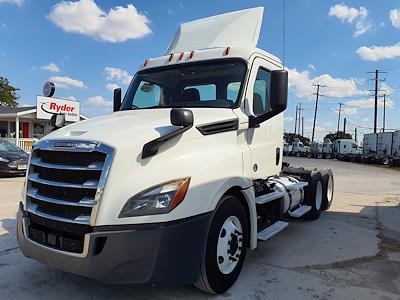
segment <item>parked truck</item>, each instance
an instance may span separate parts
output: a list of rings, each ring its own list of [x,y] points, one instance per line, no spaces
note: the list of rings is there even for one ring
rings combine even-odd
[[[301,139],[295,138],[292,143],[291,146],[291,150],[290,155],[292,155],[298,157],[302,156],[306,156],[307,152],[308,152],[306,146],[299,140]]]
[[[336,158],[347,161],[360,161],[361,159],[361,155],[363,151],[362,149],[354,140],[350,139],[338,139],[333,142],[333,152]]]
[[[111,283],[193,283],[202,290],[212,293],[223,293],[236,281],[242,268],[247,250],[254,250],[260,241],[267,240],[288,226],[291,218],[317,219],[331,205],[333,197],[333,176],[331,170],[306,170],[302,168],[282,168],[283,113],[287,105],[288,74],[278,58],[256,47],[264,8],[254,8],[181,24],[165,55],[146,60],[134,76],[121,104],[121,89],[114,90],[114,114],[84,121],[55,130],[37,143],[32,150],[23,194],[18,213],[17,232],[19,246],[24,255],[52,267]],[[57,116],[53,126],[60,127],[62,118]]]

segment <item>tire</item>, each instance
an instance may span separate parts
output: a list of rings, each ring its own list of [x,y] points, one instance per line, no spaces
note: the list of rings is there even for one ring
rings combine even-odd
[[[307,157],[310,158],[312,157],[312,154],[311,153],[307,153]]]
[[[310,220],[314,220],[318,219],[321,213],[322,209],[322,195],[323,191],[322,186],[322,177],[320,171],[314,171],[311,176],[311,178],[308,183],[308,185],[305,189],[304,204],[311,206],[311,210],[303,217]]]
[[[383,157],[381,161],[382,163],[382,165],[389,165],[390,161],[391,160],[387,157]]]
[[[332,158],[331,157],[331,154],[327,153],[326,155],[325,153],[325,158],[328,159]]]
[[[333,201],[334,187],[334,180],[333,173],[331,169],[324,169],[321,171],[322,181],[322,204],[321,209],[324,211],[329,209],[330,208]]]
[[[301,153],[300,155],[300,152],[297,152],[293,155],[296,157],[300,157]]]
[[[199,289],[208,293],[217,294],[227,291],[236,281],[241,271],[245,258],[247,245],[249,245],[249,237],[248,222],[245,209],[238,198],[229,195],[222,198],[215,214],[209,230],[205,254],[201,263],[201,270],[198,279],[194,285]],[[231,238],[227,232],[232,229],[232,223],[235,230],[231,231]],[[240,225],[242,232],[239,234],[236,232],[240,230]],[[231,260],[232,257],[238,261]],[[225,255],[225,249],[227,249],[227,253]],[[235,251],[233,254],[229,251]]]
[[[321,159],[322,158],[322,154],[320,153],[318,153],[317,156],[318,159]]]

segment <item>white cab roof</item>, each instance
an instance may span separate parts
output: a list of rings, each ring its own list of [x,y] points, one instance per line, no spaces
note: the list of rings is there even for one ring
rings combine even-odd
[[[258,41],[263,15],[263,7],[258,7],[247,9],[209,17],[181,24],[178,29],[167,51],[167,54],[181,52],[190,51],[194,49],[201,49],[219,47],[255,47]]]

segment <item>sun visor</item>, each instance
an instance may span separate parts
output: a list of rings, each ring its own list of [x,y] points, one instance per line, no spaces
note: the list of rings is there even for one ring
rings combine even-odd
[[[167,51],[167,54],[194,50],[195,49],[200,49],[218,47],[233,47],[237,46],[248,47],[255,47],[258,41],[263,15],[263,7],[248,9],[219,15],[205,18],[181,24],[178,29]]]

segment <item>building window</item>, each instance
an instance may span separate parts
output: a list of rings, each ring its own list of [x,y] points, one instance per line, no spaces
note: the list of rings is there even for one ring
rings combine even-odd
[[[8,122],[6,121],[0,121],[0,137],[6,137],[4,138],[8,137]]]

